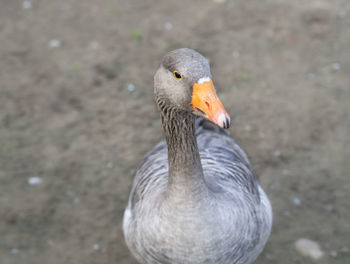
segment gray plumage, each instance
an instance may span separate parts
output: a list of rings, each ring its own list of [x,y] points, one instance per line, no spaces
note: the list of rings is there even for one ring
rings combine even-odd
[[[269,236],[272,223],[271,207],[268,198],[257,182],[246,154],[224,130],[202,118],[195,117],[190,104],[193,84],[203,77],[211,77],[208,61],[201,54],[189,49],[180,49],[167,54],[155,76],[155,90],[156,102],[160,111],[166,140],[159,143],[145,158],[137,170],[123,222],[123,229],[126,242],[131,252],[140,263],[206,263],[251,264],[261,252]],[[181,81],[174,79],[173,70],[181,72],[183,76]]]

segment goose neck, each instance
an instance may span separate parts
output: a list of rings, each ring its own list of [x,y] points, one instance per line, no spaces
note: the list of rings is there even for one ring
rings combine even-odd
[[[184,192],[188,191],[193,194],[197,191],[201,191],[203,187],[205,188],[203,173],[195,133],[195,116],[191,113],[173,108],[168,107],[168,108],[161,111],[162,122],[165,136],[168,147],[169,176],[168,181],[168,189]]]

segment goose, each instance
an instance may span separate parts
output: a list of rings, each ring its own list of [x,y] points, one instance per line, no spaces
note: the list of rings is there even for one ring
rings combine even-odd
[[[199,53],[191,49],[183,48],[169,52],[163,57],[161,64],[154,77],[154,87],[155,99],[161,118],[165,140],[156,145],[152,151],[145,156],[136,173],[123,219],[123,230],[126,243],[132,254],[139,263],[186,264],[214,263],[219,264],[251,264],[263,250],[270,234],[272,222],[272,211],[268,197],[258,183],[246,154],[224,129],[230,126],[230,118],[216,94],[210,71],[209,61]]]

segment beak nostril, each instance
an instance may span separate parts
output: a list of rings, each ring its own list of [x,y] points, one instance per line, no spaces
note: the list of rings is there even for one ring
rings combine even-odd
[[[210,109],[210,104],[206,101],[205,103],[208,108]]]

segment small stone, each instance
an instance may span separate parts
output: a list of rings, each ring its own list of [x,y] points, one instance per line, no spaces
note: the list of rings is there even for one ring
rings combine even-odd
[[[262,88],[266,88],[267,84],[265,81],[262,81],[260,84],[260,85]]]
[[[257,101],[259,98],[259,96],[255,93],[254,92],[251,96],[252,100]]]
[[[309,80],[311,80],[315,79],[315,74],[313,73],[308,73],[307,77],[308,77]]]
[[[249,125],[245,125],[244,130],[248,132],[252,130],[252,127]]]
[[[343,11],[340,11],[338,15],[339,15],[340,18],[344,18],[348,15],[347,14],[345,10],[341,10]]]
[[[326,66],[322,68],[322,72],[325,73],[329,73],[330,69],[329,66]]]
[[[28,184],[31,185],[36,185],[41,184],[43,180],[42,179],[41,177],[30,177],[28,180]]]
[[[96,244],[93,245],[93,249],[96,250],[96,251],[100,249],[100,245],[96,243]]]
[[[74,204],[79,204],[80,203],[80,199],[77,197],[75,197],[73,201]]]
[[[133,92],[135,89],[135,85],[133,84],[128,84],[127,89],[129,90],[127,91]]]
[[[172,23],[168,22],[166,22],[164,26],[167,31],[168,31],[172,30],[173,26]]]
[[[286,210],[283,212],[284,216],[288,216],[287,217],[291,216],[291,214],[289,210]]]
[[[53,39],[49,41],[49,47],[52,48],[56,48],[60,47],[61,43],[60,41],[56,39]]]
[[[240,53],[237,51],[233,51],[232,56],[234,58],[239,58],[240,57]]]
[[[325,204],[324,207],[325,210],[329,212],[334,212],[334,206],[331,204]]]
[[[332,257],[337,257],[338,253],[334,250],[332,250],[331,249],[330,254]]]
[[[100,46],[100,44],[96,41],[92,41],[91,43],[90,41],[89,48],[90,48],[95,50],[99,48]]]
[[[11,254],[16,254],[20,251],[16,248],[12,248],[11,250]]]
[[[341,67],[339,63],[333,63],[332,65],[332,69],[336,71],[340,70]]]
[[[282,172],[283,175],[290,175],[291,173],[291,171],[287,169],[283,169]]]
[[[108,168],[113,168],[114,165],[113,162],[108,162],[107,165]]]
[[[297,197],[293,197],[293,199],[292,200],[295,206],[301,206],[301,204],[302,204],[300,199]]]
[[[265,256],[265,258],[271,260],[272,259],[272,255],[268,253],[266,253]]]
[[[280,157],[281,153],[279,150],[276,150],[272,153],[274,157]]]
[[[348,247],[345,246],[343,247],[339,250],[343,253],[348,253],[350,251]]]
[[[317,242],[304,238],[300,238],[294,244],[296,249],[300,254],[304,256],[309,257],[314,260],[317,260],[323,257],[324,256],[324,252],[321,250],[319,245]]]
[[[27,0],[25,1],[23,1],[22,6],[23,9],[30,9],[32,6],[31,2]]]

